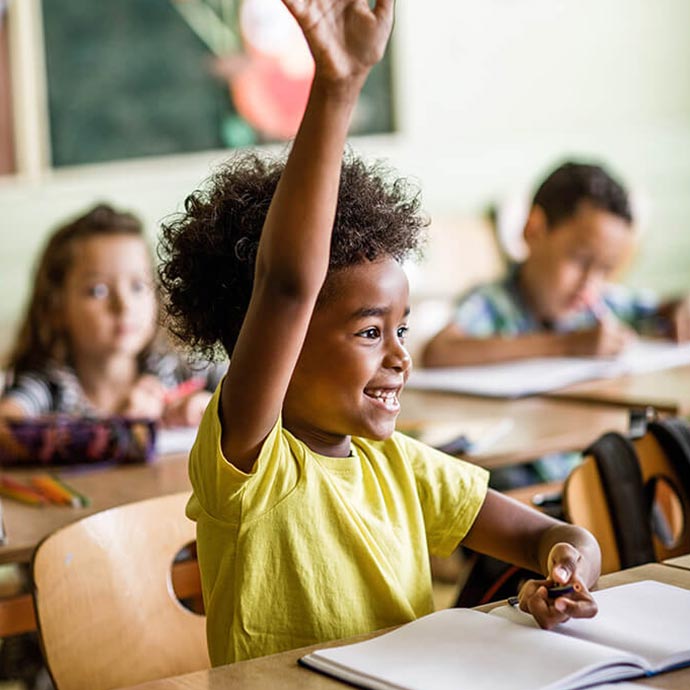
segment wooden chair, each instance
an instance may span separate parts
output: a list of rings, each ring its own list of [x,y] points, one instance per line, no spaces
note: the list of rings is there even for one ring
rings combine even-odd
[[[645,491],[650,498],[652,509],[647,517],[651,529],[653,549],[657,562],[690,552],[690,487],[682,481],[673,465],[654,436],[649,432],[633,442],[637,455]],[[565,483],[563,495],[563,505],[566,518],[572,523],[585,527],[598,539],[602,552],[602,574],[614,572],[631,565],[621,561],[610,509],[596,462],[593,456],[587,456],[582,463],[572,471]]]
[[[195,539],[195,525],[185,517],[184,510],[189,494],[185,492],[146,500],[97,513],[56,531],[39,544],[33,559],[33,593],[38,627],[46,663],[58,690],[105,690],[204,669],[210,666],[206,646],[205,617],[191,612],[181,605],[174,592],[171,571],[176,554]]]

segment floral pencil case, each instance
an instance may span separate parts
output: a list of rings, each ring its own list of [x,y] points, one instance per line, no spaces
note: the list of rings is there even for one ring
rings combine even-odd
[[[108,462],[117,463],[136,463],[149,461],[155,453],[156,421],[147,419],[133,419],[121,417],[95,418],[79,418],[62,416],[0,421],[0,466],[29,466],[70,465]]]

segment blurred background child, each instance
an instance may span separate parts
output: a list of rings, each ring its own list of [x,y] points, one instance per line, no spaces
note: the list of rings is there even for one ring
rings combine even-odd
[[[8,385],[0,401],[0,415],[9,419],[58,413],[91,417],[118,415],[159,419],[168,426],[196,426],[220,376],[218,368],[195,370],[162,343],[158,330],[158,298],[154,283],[152,260],[140,221],[132,214],[118,211],[107,205],[99,204],[81,216],[60,227],[49,239],[38,261],[28,308],[8,360]]]
[[[536,191],[523,231],[528,254],[524,262],[510,267],[503,279],[474,287],[459,298],[450,323],[430,340],[421,358],[426,366],[458,366],[540,356],[608,356],[617,354],[639,333],[668,336],[680,341],[690,339],[690,312],[687,301],[678,300],[662,303],[651,293],[633,290],[607,282],[630,256],[634,246],[633,216],[627,191],[601,166],[568,161],[549,174]]]

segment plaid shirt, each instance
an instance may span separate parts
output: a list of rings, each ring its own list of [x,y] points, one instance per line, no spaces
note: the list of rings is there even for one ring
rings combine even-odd
[[[478,337],[488,337],[496,335],[509,336],[548,330],[559,332],[568,332],[593,328],[597,321],[594,311],[589,307],[570,314],[553,324],[545,324],[536,319],[524,300],[518,281],[520,265],[514,265],[503,279],[475,287],[460,297],[454,311],[454,323],[466,334]],[[639,332],[648,334],[660,332],[657,314],[659,302],[655,295],[647,291],[634,291],[622,285],[609,285],[604,289],[600,306]]]

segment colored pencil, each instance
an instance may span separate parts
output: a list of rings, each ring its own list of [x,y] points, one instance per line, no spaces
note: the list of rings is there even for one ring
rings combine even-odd
[[[24,485],[17,481],[8,477],[0,477],[0,495],[31,505],[43,505],[47,502],[45,496],[28,486]]]
[[[7,534],[5,528],[4,519],[4,515],[2,503],[0,501],[0,545],[5,545],[7,542]]]
[[[58,483],[49,475],[37,475],[31,477],[30,481],[32,485],[37,491],[41,493],[50,501],[54,503],[61,504],[70,505],[74,507],[79,507],[80,503],[77,498]]]
[[[67,484],[63,479],[55,475],[51,475],[52,479],[66,491],[71,494],[73,498],[77,499],[79,507],[85,507],[90,506],[91,502],[90,498],[74,489],[71,485]]]
[[[203,377],[195,377],[187,380],[165,391],[164,396],[164,403],[169,404],[203,389],[205,384]]]

